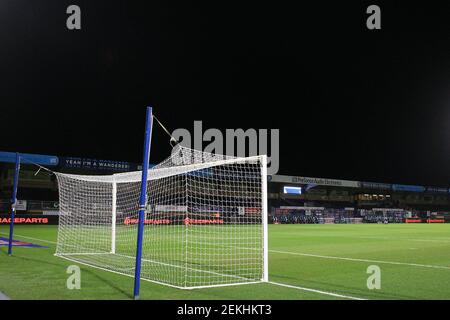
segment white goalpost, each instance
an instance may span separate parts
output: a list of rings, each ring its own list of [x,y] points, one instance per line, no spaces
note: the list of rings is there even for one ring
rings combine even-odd
[[[140,264],[140,279],[184,289],[188,289],[243,284],[268,281],[267,204],[267,172],[266,155],[242,158],[206,153],[177,145],[167,159],[147,171],[145,213],[142,237],[142,258]],[[124,275],[135,277],[142,171],[104,176],[93,176],[56,173],[59,189],[60,215],[56,256]]]

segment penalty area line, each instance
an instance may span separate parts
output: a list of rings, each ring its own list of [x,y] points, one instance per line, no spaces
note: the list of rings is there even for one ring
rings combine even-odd
[[[0,300],[11,300],[8,296],[1,292],[0,293]]]
[[[331,296],[335,297],[340,298],[355,300],[368,300],[368,299],[351,296],[330,292],[314,289],[297,286],[282,283],[270,281],[267,283],[274,285],[300,290],[310,292]]]

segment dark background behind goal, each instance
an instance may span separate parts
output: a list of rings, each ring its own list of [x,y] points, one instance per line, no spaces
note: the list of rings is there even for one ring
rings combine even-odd
[[[448,139],[450,131],[450,34],[450,3],[412,3],[408,1],[355,1],[273,2],[185,2],[178,4],[160,1],[35,1],[9,0],[0,4],[0,150],[99,158],[139,162],[141,158],[145,106],[152,103],[156,115],[171,128],[193,129],[193,120],[203,120],[204,128],[280,128],[280,173],[357,180],[447,186],[450,176],[447,166],[450,155]],[[152,163],[167,157],[170,147],[164,133],[158,128],[154,133]],[[71,4],[80,5],[82,12],[82,30],[69,32],[66,27],[66,7]],[[382,14],[382,30],[366,29],[366,7],[371,4],[380,5]]]

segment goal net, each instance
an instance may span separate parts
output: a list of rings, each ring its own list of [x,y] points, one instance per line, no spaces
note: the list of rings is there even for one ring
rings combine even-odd
[[[174,148],[170,157],[148,171],[147,196],[142,247],[141,279],[181,288],[192,288],[239,284],[267,281],[267,235],[266,156],[238,158],[212,154],[186,148],[179,145]],[[134,277],[135,268],[141,171],[105,176],[91,176],[56,173],[59,187],[60,215],[56,255],[79,263]]]

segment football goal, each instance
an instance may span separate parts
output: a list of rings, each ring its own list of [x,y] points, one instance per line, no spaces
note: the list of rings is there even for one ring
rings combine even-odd
[[[267,182],[266,155],[242,158],[213,154],[187,148],[177,144],[165,161],[147,170],[146,176],[142,171],[115,174],[107,176],[93,176],[56,173],[59,189],[60,217],[56,252],[57,256],[80,263],[125,275],[136,277],[136,268],[140,268],[139,279],[184,289],[188,289],[254,283],[268,280],[267,239]],[[140,203],[142,188],[146,194],[144,206]],[[143,218],[139,215],[142,208]]]

